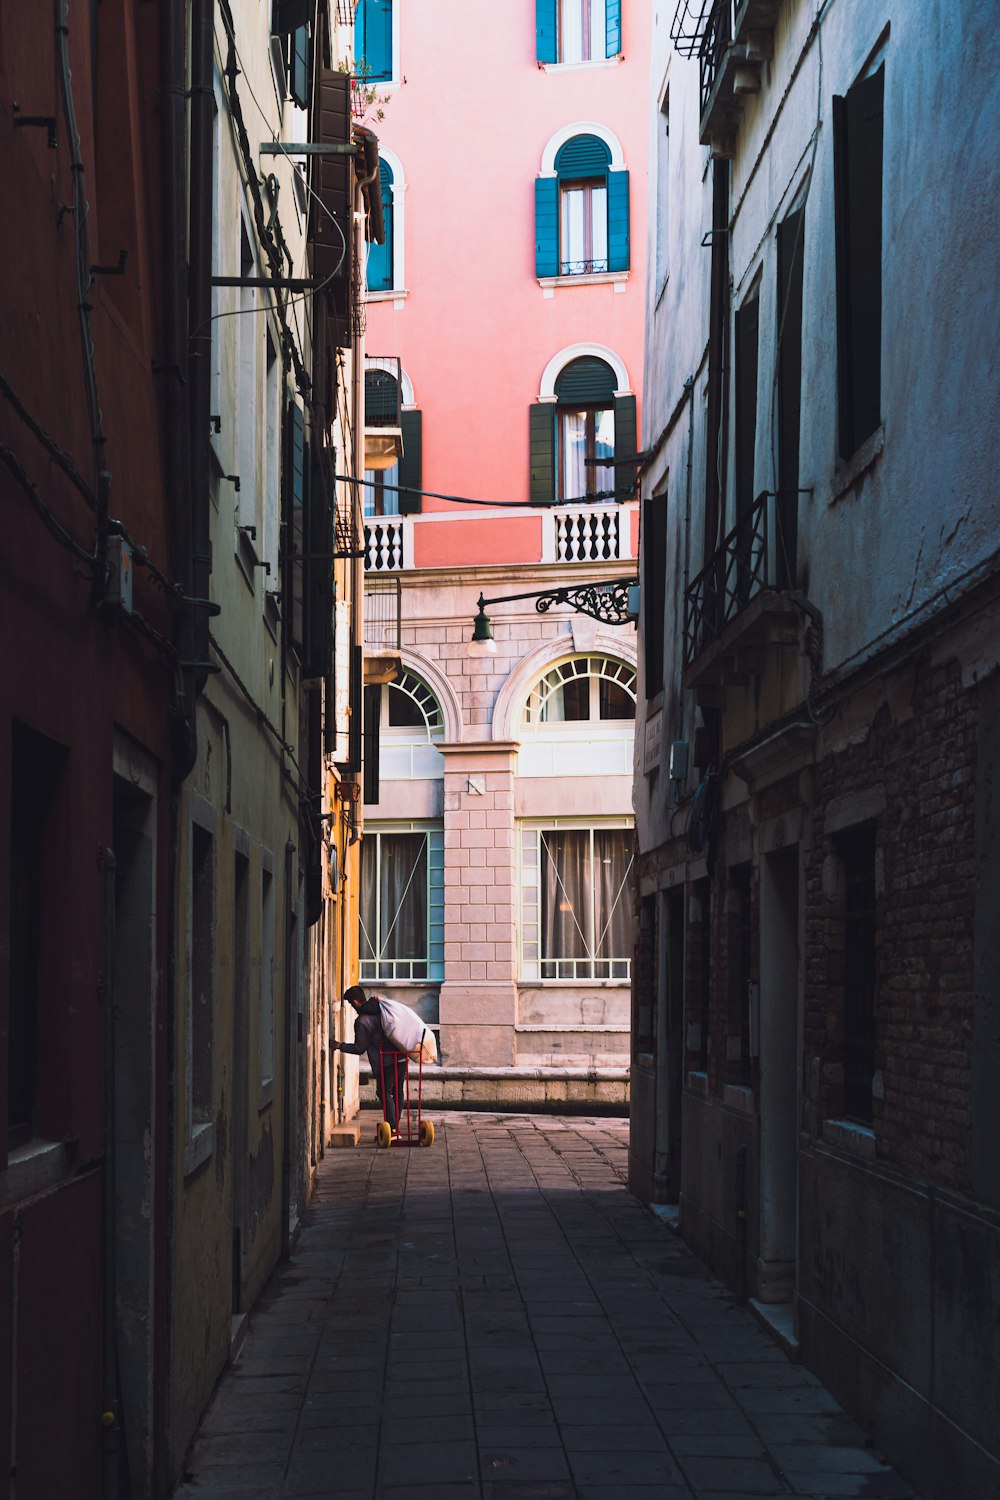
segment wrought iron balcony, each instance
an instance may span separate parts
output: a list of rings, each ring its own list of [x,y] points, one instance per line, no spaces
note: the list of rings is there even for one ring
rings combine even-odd
[[[609,268],[608,257],[602,258],[565,261],[560,262],[560,275],[565,277],[592,274],[606,273]]]
[[[366,579],[364,591],[364,645],[366,653],[398,653],[401,647],[401,581],[398,577]]]
[[[779,641],[797,641],[800,612],[788,593],[789,566],[783,556],[779,498],[772,492],[763,492],[724,540],[709,562],[687,587],[684,604],[684,672],[696,665],[694,675],[688,674],[688,687],[720,679],[723,657],[739,649],[745,656],[748,650]]]
[[[742,114],[743,97],[760,91],[760,65],[772,54],[771,38],[782,0],[678,0],[670,32],[676,51],[687,57],[698,57],[700,69],[701,143],[710,145],[715,156],[732,156],[735,151],[735,137]]]

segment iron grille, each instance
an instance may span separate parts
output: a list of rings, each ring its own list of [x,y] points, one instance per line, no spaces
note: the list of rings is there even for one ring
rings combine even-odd
[[[700,94],[701,110],[705,109],[723,58],[735,35],[735,16],[738,0],[678,0],[670,30],[670,36],[675,48],[681,55],[689,58],[698,57],[700,65]]]
[[[366,581],[364,593],[364,640],[365,650],[373,652],[399,651],[401,647],[401,580],[397,577]]]
[[[400,426],[402,405],[401,394],[401,360],[397,357],[373,357],[366,358],[365,381],[365,415],[364,420],[366,428],[395,428]]]
[[[359,505],[357,494],[358,485],[350,484],[337,486],[336,492],[334,556],[339,559],[349,559],[363,556],[363,545],[361,528],[358,515]]]
[[[712,8],[716,0],[678,0],[669,34],[675,48],[681,56],[691,58],[699,53]]]
[[[560,262],[560,276],[571,276],[601,273],[606,273],[610,267],[607,257],[599,259],[588,259]]]
[[[768,515],[771,494],[763,492],[728,535],[714,556],[688,587],[685,597],[684,624],[685,666],[722,634],[726,626],[763,590],[775,585],[769,576]]]

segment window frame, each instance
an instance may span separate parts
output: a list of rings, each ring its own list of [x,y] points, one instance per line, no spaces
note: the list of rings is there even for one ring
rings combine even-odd
[[[376,899],[375,925],[377,946],[371,942],[364,920],[363,883],[359,890],[358,913],[359,952],[358,957],[359,979],[362,983],[420,984],[442,984],[444,980],[444,831],[442,820],[403,820],[369,825],[365,831],[363,845],[375,843],[377,868],[374,886]],[[381,934],[381,914],[379,904],[380,877],[383,836],[425,835],[427,919],[424,958],[386,959],[380,953],[388,934]],[[424,974],[397,973],[397,966],[424,965]],[[372,959],[365,956],[365,944],[376,954]]]
[[[522,986],[544,986],[583,987],[631,984],[635,936],[634,923],[630,920],[629,954],[602,959],[592,954],[585,958],[543,957],[543,911],[542,906],[543,834],[551,832],[563,833],[582,832],[590,834],[590,857],[593,864],[595,835],[601,832],[622,831],[634,834],[634,819],[625,817],[588,819],[555,817],[546,819],[523,819],[518,821],[517,835],[518,947],[518,983]],[[609,971],[606,975],[559,974],[549,977],[541,973],[545,964],[561,966],[609,965]],[[633,847],[612,907],[612,914],[630,890],[630,878],[635,861]],[[589,885],[591,900],[589,929],[592,943],[596,927],[596,884],[592,879]],[[536,871],[536,881],[527,880],[526,871]],[[530,951],[533,945],[536,951],[533,957]]]
[[[635,724],[635,718],[605,718],[591,714],[587,719],[555,720],[541,717],[544,706],[565,683],[586,678],[590,683],[589,702],[591,709],[596,702],[599,709],[600,681],[608,680],[625,689],[636,705],[638,681],[635,667],[623,659],[592,653],[581,653],[552,664],[533,684],[525,698],[520,717],[520,734],[572,733],[580,726]],[[560,682],[553,684],[543,698],[539,689],[559,673],[564,673]],[[587,671],[569,671],[575,664],[588,664]],[[592,670],[595,664],[608,670]]]

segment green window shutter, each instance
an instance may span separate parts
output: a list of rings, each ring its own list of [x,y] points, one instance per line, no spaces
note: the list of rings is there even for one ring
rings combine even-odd
[[[617,381],[614,371],[604,360],[594,356],[583,356],[572,361],[561,369],[555,383],[555,394],[560,404],[565,406],[598,405],[610,406],[617,386]]]
[[[306,551],[311,555],[304,568],[306,592],[304,612],[303,678],[321,678],[328,674],[332,656],[333,598],[331,558],[334,550],[334,523],[332,497],[332,465],[328,451],[314,446],[305,450],[308,524],[306,530]]]
[[[609,271],[624,271],[630,269],[629,194],[629,174],[625,171],[609,171],[608,176],[608,221]]]
[[[363,797],[366,806],[375,806],[379,800],[379,767],[381,700],[382,685],[365,685],[363,691],[364,717],[363,744]]]
[[[563,180],[600,177],[608,171],[611,160],[610,150],[606,143],[598,137],[590,134],[581,134],[566,141],[556,154],[554,165],[559,178]]]
[[[557,0],[536,0],[536,60],[544,63],[557,63]]]
[[[301,108],[308,109],[310,104],[309,75],[310,47],[308,26],[299,26],[291,35],[291,48],[290,92],[293,100]]]
[[[552,505],[555,498],[555,407],[552,403],[535,402],[529,409],[530,502],[534,505]]]
[[[400,486],[408,486],[418,491],[422,488],[422,412],[418,410],[404,410],[401,415],[401,427],[404,451],[398,467],[398,482]],[[422,506],[422,494],[406,493],[402,488],[398,495],[399,514],[420,513]]]
[[[636,400],[634,395],[614,396],[615,440],[616,457],[637,454],[637,438]],[[630,465],[626,467],[615,467],[613,488],[620,492],[629,491],[635,482],[637,465]],[[623,501],[631,497],[628,493],[619,493],[616,498]]]
[[[557,275],[559,267],[558,224],[558,180],[554,178],[536,178],[535,185],[536,277],[552,277]]]
[[[606,7],[606,56],[610,58],[618,55],[622,51],[621,36],[621,0],[607,0]]]

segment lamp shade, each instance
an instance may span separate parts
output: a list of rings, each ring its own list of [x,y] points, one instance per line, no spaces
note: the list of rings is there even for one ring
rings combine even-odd
[[[468,647],[469,655],[474,657],[495,655],[497,648],[493,636],[491,622],[485,612],[484,601],[481,594],[479,601],[478,613],[475,618],[473,634]]]

